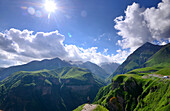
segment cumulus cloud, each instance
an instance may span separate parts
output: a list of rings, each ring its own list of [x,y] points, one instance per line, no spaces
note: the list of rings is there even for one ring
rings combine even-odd
[[[4,31],[6,32],[4,33],[0,33],[0,67],[3,67],[13,65],[17,65],[29,62],[33,60],[39,60],[58,57],[65,60],[80,61],[90,61],[99,64],[102,62],[117,62],[121,63],[127,56],[127,54],[123,54],[126,52],[120,50],[117,55],[106,55],[107,49],[106,49],[102,52],[97,52],[98,48],[97,47],[93,47],[86,49],[72,45],[63,44],[65,37],[57,31],[48,32],[48,33],[43,32],[39,32],[35,33],[33,31],[25,30],[21,31],[17,29],[12,28],[12,29]]]
[[[114,19],[115,23],[116,23],[115,28],[115,29],[119,30],[118,35],[122,36],[122,40],[120,40],[119,39],[118,44],[124,49],[130,48],[132,52],[133,51],[140,46],[146,42],[151,42],[155,40],[162,42],[163,42],[169,39],[170,37],[170,0],[164,0],[158,4],[157,8],[153,7],[145,9],[143,6],[142,8],[136,3],[131,4],[133,5],[128,6],[125,12],[125,16],[120,16]]]
[[[86,61],[90,61],[94,63],[99,64],[103,62],[112,62],[121,63],[126,59],[129,54],[130,53],[124,50],[119,50],[117,54],[115,56],[114,54],[110,55],[102,54],[105,53],[106,53],[107,49],[106,49],[102,52],[104,53],[98,52],[97,51],[98,48],[96,47],[92,47],[87,49],[79,48],[74,45],[66,45],[66,50],[71,50],[67,52],[69,53],[68,59],[75,60]]]

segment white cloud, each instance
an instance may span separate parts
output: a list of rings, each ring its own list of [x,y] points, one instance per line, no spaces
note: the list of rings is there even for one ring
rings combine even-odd
[[[57,31],[47,32],[49,33],[42,32],[38,32],[34,34],[34,32],[33,31],[25,30],[21,31],[17,29],[12,28],[12,29],[4,31],[6,32],[4,33],[0,33],[0,62],[0,67],[6,66],[23,64],[29,62],[33,60],[39,60],[47,58],[53,58],[58,57],[65,60],[80,61],[90,61],[99,64],[102,62],[117,62],[121,63],[127,56],[126,52],[125,51],[121,51],[116,55],[106,55],[106,53],[108,49],[105,49],[103,53],[97,51],[98,49],[97,47],[93,47],[86,49],[72,45],[63,44],[65,37],[62,35]]]
[[[119,30],[118,35],[122,36],[122,40],[120,40],[119,39],[118,44],[124,49],[130,48],[132,52],[133,51],[140,46],[146,42],[151,42],[155,40],[160,41],[164,40],[168,40],[169,37],[170,39],[170,0],[164,0],[160,3],[159,3],[157,8],[153,7],[145,9],[146,8],[140,8],[139,4],[135,3],[131,4],[133,5],[128,6],[125,12],[125,17],[121,16],[118,17],[114,20],[116,24],[115,27],[115,29]]]
[[[165,42],[163,42],[159,45],[166,45],[168,43]]]

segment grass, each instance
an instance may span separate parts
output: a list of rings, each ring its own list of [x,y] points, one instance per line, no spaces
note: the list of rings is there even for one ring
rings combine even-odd
[[[170,97],[169,99],[170,95],[170,82],[169,80],[165,80],[161,81],[159,78],[158,80],[154,80],[151,85],[148,86],[147,90],[144,90],[140,97],[140,100],[136,108],[135,107],[135,111],[146,111],[150,110],[159,111],[166,111],[167,107],[169,107]]]
[[[67,71],[64,75],[61,75],[61,78],[66,78],[64,79],[70,78],[74,78],[80,80],[86,80],[86,78],[82,76],[89,74],[90,74],[88,70],[87,72],[87,69],[80,68],[82,69],[74,67],[72,68],[69,70],[68,69],[68,73]]]
[[[170,67],[166,67],[162,69],[160,69],[160,70],[155,73],[157,74],[166,75],[170,75]]]
[[[114,103],[118,105],[116,106],[121,109],[120,105],[121,103],[123,107],[123,103],[119,102],[123,100],[122,99],[127,102],[124,105],[125,110],[132,111],[130,110],[141,111],[146,111],[150,110],[159,111],[168,111],[170,99],[170,80],[166,79],[163,79],[155,77],[142,78],[143,75],[146,75],[152,73],[156,73],[164,75],[169,74],[170,70],[170,68],[168,67],[145,67],[147,68],[136,69],[132,71],[128,72],[128,74],[124,74],[118,75],[113,78],[113,84],[110,84],[100,89],[95,99],[94,103],[99,104],[109,109],[110,107],[109,100],[113,97],[123,98],[121,99],[117,99],[119,100]]]
[[[164,67],[144,67],[146,68],[141,68],[133,70],[127,73],[128,74],[134,74],[141,75],[150,74],[155,72],[158,71]]]
[[[81,111],[83,108],[85,104],[82,105],[72,111]]]
[[[148,67],[136,69],[129,72],[126,74],[133,74],[143,76],[143,75],[154,74],[166,75],[170,75],[170,66],[165,66],[167,67]]]
[[[33,103],[36,101],[35,107],[42,109],[43,105],[41,108],[39,103],[44,104],[45,104],[49,107],[46,108],[55,108],[55,110],[64,111],[69,110],[69,111],[76,107],[81,103],[83,103],[87,100],[87,96],[89,96],[91,101],[92,100],[93,100],[100,87],[100,86],[95,80],[90,72],[86,69],[80,68],[71,67],[67,68],[63,68],[52,70],[28,71],[23,71],[17,72],[13,74],[4,80],[0,82],[0,107],[4,108],[5,107],[9,105],[9,107],[13,108],[14,107],[9,104],[14,103],[15,108],[19,108],[18,106],[22,107],[24,105],[28,103]],[[24,101],[18,102],[15,98],[16,98]],[[34,107],[30,106],[31,107],[27,107],[27,111],[30,108],[34,109]],[[16,97],[10,101],[9,97]],[[83,106],[77,108],[81,110]],[[89,86],[87,88],[83,88],[87,86]],[[4,100],[7,98],[8,101]],[[5,99],[1,99],[1,98],[5,98]],[[26,101],[27,103],[23,103]],[[54,110],[49,110],[52,111]]]
[[[96,105],[98,106],[92,111],[110,111],[104,107],[100,105]]]
[[[145,64],[147,66],[165,66],[163,67],[168,66],[170,66],[170,44],[168,44],[162,48],[151,57]]]

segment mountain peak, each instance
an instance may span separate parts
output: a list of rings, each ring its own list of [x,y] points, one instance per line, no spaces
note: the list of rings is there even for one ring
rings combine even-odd
[[[154,45],[152,43],[148,42],[145,43],[145,44],[142,45]]]
[[[116,70],[113,74],[112,77],[117,74],[123,74],[131,70],[141,67],[141,65],[142,65],[153,55],[163,47],[164,46],[155,45],[151,43],[147,42],[146,43],[142,45],[142,46],[137,49],[129,56],[128,57]]]
[[[149,42],[147,42],[140,47],[150,47],[154,46],[158,46],[160,45],[155,45]]]

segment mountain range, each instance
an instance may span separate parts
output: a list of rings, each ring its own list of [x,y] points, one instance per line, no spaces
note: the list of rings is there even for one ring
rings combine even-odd
[[[0,110],[9,111],[35,111],[56,111],[54,110],[63,111],[70,111],[74,109],[77,111],[81,111],[84,105],[81,104],[87,103],[89,97],[90,103],[97,104],[102,109],[107,109],[111,111],[120,111],[124,110],[129,111],[138,111],[143,110],[147,111],[149,110],[168,111],[170,108],[170,92],[170,83],[169,79],[170,71],[170,44],[162,46],[152,44],[147,42],[131,54],[121,65],[113,63],[104,63],[97,65],[88,61],[87,62],[77,61],[65,61],[58,58],[47,60],[47,59],[40,61],[33,61],[24,65],[14,66],[7,68],[0,68]],[[110,81],[106,87],[105,80]],[[168,78],[164,78],[165,75]],[[74,108],[78,107],[78,109]],[[79,107],[77,106],[82,105]]]
[[[23,65],[14,66],[7,68],[1,68],[0,71],[0,81],[4,79],[13,73],[20,71],[34,71],[46,69],[49,70],[59,68],[72,66],[77,67],[90,69],[88,70],[91,71],[96,78],[98,78],[103,81],[109,76],[113,73],[109,73],[105,71],[105,68],[102,68],[96,64],[93,63],[88,61],[86,62],[81,62],[81,61],[77,63],[77,62],[68,61],[62,60],[59,58],[55,58],[53,59],[45,59],[41,61],[33,61]],[[112,63],[111,65],[110,63],[110,67],[108,63],[108,69],[109,67],[111,71],[112,67],[113,64],[117,66],[120,65],[116,63]],[[116,68],[113,68],[113,72],[115,69]]]

